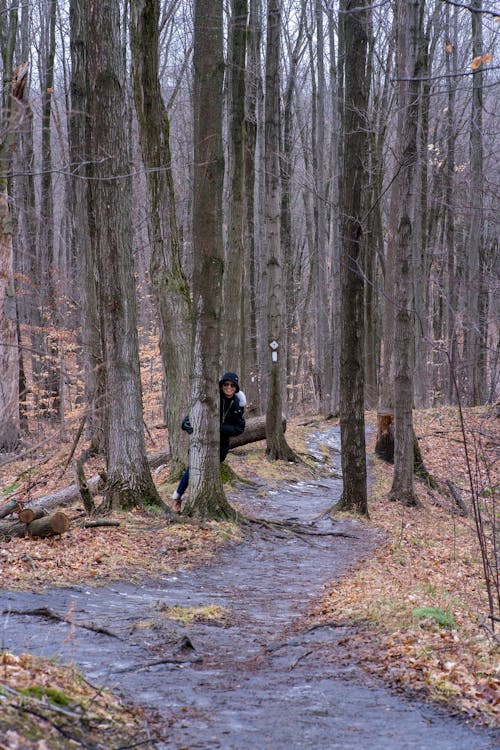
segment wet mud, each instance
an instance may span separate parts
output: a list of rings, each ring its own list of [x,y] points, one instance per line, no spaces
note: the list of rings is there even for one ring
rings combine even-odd
[[[365,525],[352,521],[333,522],[320,516],[340,497],[341,480],[333,476],[308,483],[284,484],[277,493],[245,487],[230,497],[232,503],[251,516],[273,520],[293,520],[301,525],[304,535],[253,524],[242,542],[226,547],[211,565],[192,571],[183,570],[141,585],[122,583],[94,588],[50,589],[42,593],[1,591],[2,647],[17,652],[26,651],[76,664],[93,684],[105,685],[160,717],[162,739],[154,746],[161,749],[286,750],[305,748],[320,750],[429,750],[493,750],[500,747],[500,734],[476,728],[429,705],[408,700],[370,682],[356,666],[335,658],[337,642],[349,636],[348,628],[334,624],[304,630],[303,618],[326,583],[346,574],[358,561],[367,559],[382,539]],[[222,608],[223,619],[184,623],[168,618],[167,607],[208,607],[212,605]],[[311,436],[311,451],[319,451],[319,443],[329,443],[333,467],[339,474],[338,431],[333,427],[329,432]]]

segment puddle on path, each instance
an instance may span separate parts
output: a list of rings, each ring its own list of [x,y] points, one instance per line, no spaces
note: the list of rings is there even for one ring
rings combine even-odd
[[[500,735],[473,728],[426,705],[405,700],[378,686],[370,685],[355,665],[340,665],[332,658],[337,640],[349,634],[345,629],[328,626],[302,633],[297,626],[324,584],[345,573],[358,561],[369,557],[379,540],[370,529],[352,521],[334,523],[327,519],[317,522],[317,529],[347,536],[299,536],[265,529],[252,531],[243,543],[226,548],[211,565],[194,571],[179,570],[174,574],[139,586],[123,583],[98,588],[54,589],[41,593],[7,592],[1,593],[2,625],[2,647],[17,652],[24,650],[76,663],[90,681],[118,690],[125,698],[160,713],[164,722],[164,738],[156,748],[220,750],[293,750],[301,748],[328,750],[489,750],[500,747]],[[246,488],[230,499],[246,513],[270,519],[298,518],[306,528],[340,497],[341,481],[333,477],[316,482],[285,484],[278,493],[263,494]],[[227,610],[229,626],[207,622],[184,625],[165,618],[162,606],[199,607],[217,605]],[[334,427],[326,434],[316,435],[316,441],[333,447],[332,460],[338,473],[337,431]],[[45,616],[13,614],[41,607],[66,618],[70,612],[72,625]],[[185,645],[185,635],[194,648]]]

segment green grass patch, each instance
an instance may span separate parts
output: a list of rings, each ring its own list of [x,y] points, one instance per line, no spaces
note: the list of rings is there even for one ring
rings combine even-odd
[[[439,626],[453,628],[457,626],[452,615],[448,612],[443,610],[439,607],[420,607],[413,610],[413,617],[418,620],[429,620],[438,624]]]

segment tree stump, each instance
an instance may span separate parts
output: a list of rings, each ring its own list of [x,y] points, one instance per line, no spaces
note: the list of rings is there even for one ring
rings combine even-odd
[[[394,409],[390,408],[382,408],[377,411],[377,436],[375,448],[375,453],[380,458],[390,463],[394,463]]]

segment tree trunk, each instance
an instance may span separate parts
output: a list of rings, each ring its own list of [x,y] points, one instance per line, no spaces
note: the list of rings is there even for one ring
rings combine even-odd
[[[246,54],[246,37],[248,6],[248,0],[232,0],[231,7],[229,50],[230,55],[228,77],[228,184],[227,237],[225,253],[223,292],[223,329],[233,333],[223,337],[223,355],[224,369],[228,368],[239,373],[241,382],[245,383],[245,373],[242,358],[245,325],[244,310],[247,289],[243,284],[244,276],[244,259],[243,236],[244,210],[243,200],[244,196],[245,78]]]
[[[39,277],[42,310],[44,314],[42,319],[44,360],[41,364],[40,385],[42,389],[42,412],[49,418],[59,417],[61,404],[58,331],[59,325],[58,294],[60,290],[56,289],[56,260],[54,226],[54,201],[52,177],[53,171],[51,120],[54,86],[54,69],[56,46],[56,0],[44,0],[40,6],[42,38],[39,50],[39,64],[42,114],[40,210],[37,241],[37,262]]]
[[[17,143],[17,133],[24,111],[22,101],[28,74],[28,64],[21,64],[17,69],[10,84],[5,84],[2,93],[2,110],[0,124],[1,139],[0,144],[0,366],[1,378],[0,397],[0,451],[12,451],[17,443],[20,431],[19,404],[19,355],[17,329],[17,317],[14,278],[12,223],[8,194],[7,175],[13,150]],[[1,37],[1,47],[4,81],[12,74],[12,63],[17,27],[17,3],[13,3],[8,21],[2,18],[6,35]]]
[[[172,474],[178,475],[183,464],[187,441],[180,429],[181,420],[188,410],[188,390],[185,386],[189,377],[191,357],[191,302],[189,285],[182,268],[180,241],[177,222],[169,136],[169,119],[162,97],[159,75],[159,21],[160,5],[158,0],[139,0],[131,5],[131,28],[132,68],[135,100],[143,159],[146,170],[150,213],[149,231],[151,244],[150,272],[160,318],[160,344],[165,382],[164,409],[168,430]]]
[[[194,351],[192,389],[193,403],[189,411],[194,432],[190,442],[190,492],[183,511],[188,514],[221,519],[236,518],[236,513],[225,498],[220,473],[219,446],[220,441],[219,420],[219,365],[221,346],[221,308],[223,275],[222,198],[224,167],[222,145],[222,95],[223,75],[222,0],[195,0],[194,13],[194,178],[193,223],[194,266],[193,287]],[[225,335],[234,335],[229,329]]]
[[[272,460],[281,460],[294,461],[297,457],[285,439],[282,423],[282,406],[285,389],[285,373],[286,355],[285,338],[283,334],[284,317],[283,300],[283,278],[282,255],[280,232],[280,138],[280,87],[279,83],[281,0],[269,0],[268,6],[266,59],[265,144],[267,261],[268,325],[268,390],[266,420],[267,455]]]
[[[483,171],[483,134],[482,130],[483,104],[483,80],[482,63],[473,70],[470,133],[470,205],[471,209],[469,236],[467,246],[467,289],[464,340],[464,357],[466,372],[466,403],[470,406],[480,405],[486,400],[484,321],[481,317],[482,277],[481,266],[484,255],[484,232],[483,199],[484,182]],[[471,0],[472,40],[472,59],[479,58],[483,53],[482,16],[482,0]]]
[[[128,155],[128,143],[124,62],[120,33],[120,0],[102,0],[97,3],[89,3],[87,23],[92,32],[89,37],[90,123],[92,137],[93,181],[92,185],[95,220],[93,240],[99,262],[99,283],[101,291],[106,372],[107,444],[107,477],[105,510],[117,508],[130,509],[136,506],[155,505],[169,512],[155,488],[147,461],[143,427],[142,399],[139,363],[134,272],[132,246],[130,165]]]
[[[368,515],[366,479],[365,429],[364,418],[364,319],[363,258],[364,242],[362,218],[362,197],[365,180],[365,166],[367,151],[367,126],[366,115],[369,83],[366,79],[367,35],[367,1],[363,0],[352,7],[348,2],[344,19],[345,45],[349,52],[345,61],[344,129],[345,134],[341,198],[342,244],[341,269],[341,304],[342,308],[341,331],[340,394],[340,413],[343,489],[340,507]]]
[[[326,83],[325,79],[324,62],[325,51],[324,47],[323,0],[315,0],[314,14],[316,23],[317,77],[315,142],[313,148],[315,170],[315,192],[314,196],[316,225],[315,248],[315,257],[317,261],[315,265],[315,284],[316,318],[315,328],[316,344],[316,368],[318,375],[317,381],[320,410],[322,414],[329,415],[333,379],[332,374],[332,353],[330,327],[330,305],[327,293],[327,282],[328,254],[326,216],[326,181],[325,114]]]
[[[244,177],[245,181],[244,212],[244,288],[246,288],[244,318],[246,322],[242,356],[244,367],[242,374],[248,404],[247,411],[261,412],[261,375],[258,356],[257,305],[257,256],[258,239],[256,235],[255,208],[256,159],[258,107],[257,102],[261,88],[260,63],[261,20],[260,15],[260,0],[250,0],[249,21],[247,32],[247,55],[245,97]]]
[[[88,185],[89,170],[87,164],[90,151],[88,119],[88,46],[86,18],[86,0],[70,0],[71,102],[68,132],[72,171],[71,187],[72,199],[72,239],[77,265],[77,273],[80,281],[81,309],[82,351],[85,383],[86,429],[90,445],[88,452],[106,454],[105,400],[105,383],[102,346],[102,335],[98,305],[98,295],[96,283],[96,272],[97,262],[90,223],[93,213]]]
[[[422,19],[421,14],[421,0],[398,0],[398,32],[397,55],[398,95],[398,149],[400,169],[398,223],[396,252],[395,317],[394,345],[395,380],[394,391],[395,431],[394,474],[390,497],[407,505],[417,505],[413,481],[414,451],[412,411],[413,401],[413,354],[414,328],[412,308],[412,242],[415,178],[415,166],[417,155],[417,127],[418,117],[419,67],[418,50]]]

